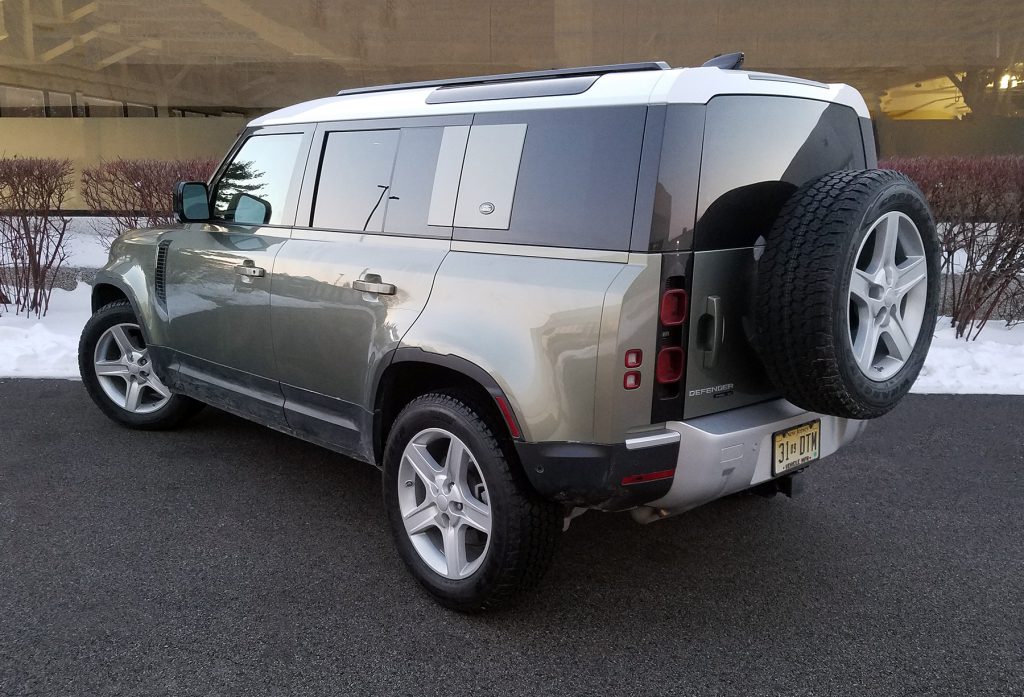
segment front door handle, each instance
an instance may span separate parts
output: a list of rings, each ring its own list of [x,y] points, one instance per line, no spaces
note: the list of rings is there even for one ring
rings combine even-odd
[[[352,282],[352,287],[357,290],[385,295],[394,295],[397,289],[395,285],[383,282],[379,275],[367,273],[364,278],[356,280]]]
[[[245,260],[243,263],[234,267],[236,274],[249,278],[255,278],[264,277],[266,272],[264,268],[255,266],[253,260]]]

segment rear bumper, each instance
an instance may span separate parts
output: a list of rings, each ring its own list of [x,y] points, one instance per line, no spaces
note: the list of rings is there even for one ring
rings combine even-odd
[[[540,495],[548,499],[576,506],[597,508],[610,511],[625,510],[662,497],[668,493],[679,452],[679,440],[676,434],[659,434],[661,438],[646,443],[647,447],[631,448],[629,442],[616,444],[601,444],[570,442],[516,443],[517,453],[530,482]]]
[[[633,517],[640,522],[648,522],[683,512],[724,496],[744,490],[773,478],[771,440],[774,433],[819,418],[821,425],[820,458],[827,457],[856,438],[865,429],[867,422],[822,415],[806,411],[780,399],[682,422],[667,422],[665,430],[680,434],[680,450],[674,478],[666,494],[633,510]]]
[[[577,506],[613,510],[633,509],[633,517],[644,523],[673,515],[772,479],[771,440],[774,433],[819,418],[821,423],[820,457],[827,457],[859,435],[867,422],[821,415],[803,410],[781,399],[685,421],[669,421],[662,428],[634,433],[623,443],[605,444],[563,442],[516,443],[517,453],[534,488],[545,498]]]

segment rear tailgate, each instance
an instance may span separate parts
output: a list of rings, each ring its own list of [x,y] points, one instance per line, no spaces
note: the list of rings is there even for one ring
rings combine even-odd
[[[784,202],[801,185],[831,171],[866,167],[865,148],[859,119],[854,109],[829,102],[773,96],[727,95],[713,98],[707,106],[693,242],[693,266],[687,280],[690,302],[690,315],[685,384],[684,418],[693,418],[778,397],[752,345],[757,265],[763,240]]]

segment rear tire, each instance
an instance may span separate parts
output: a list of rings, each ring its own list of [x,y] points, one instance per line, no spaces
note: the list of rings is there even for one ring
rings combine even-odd
[[[803,186],[785,204],[766,241],[765,251],[758,264],[756,328],[755,343],[772,382],[789,401],[808,410],[846,418],[865,419],[877,417],[891,410],[909,391],[923,365],[934,332],[939,296],[939,247],[935,225],[923,195],[907,176],[889,169],[833,172]]]
[[[79,344],[79,362],[80,374],[88,394],[101,411],[112,420],[131,429],[158,430],[174,428],[198,412],[204,405],[187,397],[171,393],[153,369],[151,358],[137,318],[128,301],[115,301],[99,309],[86,323]]]
[[[383,487],[384,502],[398,552],[410,572],[442,605],[465,613],[503,605],[540,582],[552,559],[562,523],[561,508],[537,497],[496,436],[497,431],[467,397],[443,392],[425,394],[413,400],[400,413],[389,434],[384,456]]]

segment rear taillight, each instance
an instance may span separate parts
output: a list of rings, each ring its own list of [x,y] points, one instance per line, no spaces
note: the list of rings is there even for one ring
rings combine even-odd
[[[681,385],[685,372],[686,356],[685,351],[689,310],[689,297],[685,289],[686,279],[684,275],[668,275],[663,281],[661,297],[659,301],[657,351],[655,359],[655,371],[654,408],[651,416],[657,421],[681,417]]]
[[[684,353],[682,348],[677,346],[669,346],[660,349],[657,357],[656,364],[655,375],[658,382],[664,385],[676,383],[680,381],[683,375],[684,357]]]
[[[674,327],[682,324],[687,319],[688,297],[686,291],[681,288],[673,288],[665,291],[662,296],[659,315],[662,326],[667,327]]]

